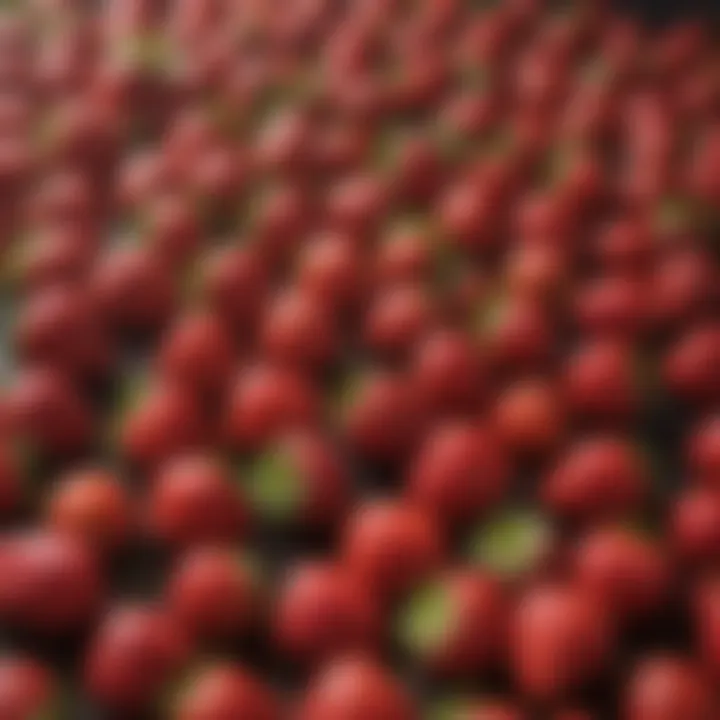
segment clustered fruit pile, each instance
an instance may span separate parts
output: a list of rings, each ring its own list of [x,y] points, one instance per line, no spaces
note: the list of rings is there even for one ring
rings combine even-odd
[[[720,47],[702,23],[651,31],[590,1],[557,8],[532,0],[485,3],[466,0],[111,0],[94,11],[78,0],[27,0],[0,15],[0,216],[3,316],[10,325],[0,416],[0,619],[5,644],[0,666],[0,720],[78,719],[87,703],[102,717],[204,720],[715,720],[720,717],[720,343]]]

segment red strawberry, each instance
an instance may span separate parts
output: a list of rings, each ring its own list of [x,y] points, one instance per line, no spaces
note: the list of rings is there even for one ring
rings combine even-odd
[[[424,512],[409,505],[391,501],[375,501],[359,506],[350,518],[346,527],[342,548],[343,557],[349,568],[384,598],[396,596],[408,591],[430,575],[441,564],[444,551],[443,539],[431,516]]]
[[[434,429],[425,441],[411,464],[407,480],[407,489],[410,497],[438,516],[442,522],[451,527],[456,523],[473,521],[501,501],[507,489],[509,477],[509,471],[507,459],[491,433],[468,423],[448,422]]]
[[[413,285],[400,285],[381,290],[371,303],[365,319],[364,332],[365,344],[374,352],[385,357],[407,357],[417,345],[433,328],[437,321],[437,308],[433,300],[421,286]]]
[[[676,552],[686,563],[713,564],[720,556],[720,496],[713,489],[691,488],[686,490],[676,498],[671,512],[670,525],[671,536]]]
[[[44,364],[80,378],[95,378],[107,371],[112,362],[112,345],[88,296],[82,289],[58,285],[38,290],[22,308],[15,331],[15,338],[19,357],[28,363]]]
[[[48,522],[56,531],[74,536],[101,551],[113,551],[126,542],[133,528],[133,506],[127,490],[113,473],[101,467],[89,467],[69,471],[58,479],[49,497],[46,510]]]
[[[85,686],[89,693],[104,707],[130,714],[150,708],[157,703],[187,662],[189,649],[187,642],[178,626],[162,609],[145,605],[120,605],[111,609],[98,628],[87,652],[84,671]]]
[[[382,614],[375,598],[359,577],[343,565],[323,562],[311,562],[293,567],[281,588],[273,618],[273,633],[276,643],[283,654],[302,662],[325,660],[344,653],[363,650],[377,651],[381,640]]]
[[[170,716],[174,720],[219,720],[235,716],[251,718],[255,720],[279,720],[283,715],[280,704],[263,682],[252,675],[241,666],[226,663],[209,666],[193,677],[174,699],[173,709]]]
[[[717,709],[712,688],[706,681],[701,672],[691,661],[672,656],[654,656],[641,661],[634,669],[629,679],[622,708],[622,720],[704,720],[715,716]]]
[[[487,391],[488,373],[480,351],[469,337],[458,331],[441,329],[427,336],[415,350],[413,364],[413,374],[418,393],[422,395],[427,406],[434,412],[440,414],[462,412],[472,412],[478,409]]]
[[[594,597],[602,600],[606,606],[622,620],[633,621],[642,619],[657,612],[666,601],[671,585],[671,569],[660,545],[631,531],[618,527],[607,527],[592,531],[582,538],[575,552],[575,571],[578,584],[583,587]]]
[[[224,642],[247,634],[252,629],[260,614],[260,603],[259,590],[253,569],[242,555],[231,550],[210,546],[201,546],[190,550],[179,559],[168,581],[167,592],[168,609],[181,624],[189,636],[203,642]]]
[[[340,233],[326,232],[306,242],[300,252],[298,274],[298,284],[307,295],[314,298],[329,308],[337,308],[341,311],[353,310],[362,298],[367,279],[362,255],[356,243],[352,237]]]
[[[613,629],[604,609],[597,599],[572,586],[560,586],[531,587],[520,601],[512,623],[511,632],[512,669],[517,683],[522,692],[540,699],[558,698],[594,679],[604,670],[611,658],[614,647]]]
[[[164,460],[176,454],[190,451],[202,446],[204,441],[203,414],[197,398],[186,388],[175,382],[162,379],[153,381],[144,392],[132,400],[132,405],[122,419],[119,432],[119,445],[124,456],[131,461],[145,467],[154,467]]]
[[[556,388],[547,381],[531,379],[515,383],[502,393],[497,401],[494,413],[494,425],[500,439],[506,447],[520,455],[542,456],[556,449],[565,432],[565,415],[563,403]]]
[[[665,358],[663,366],[663,376],[669,389],[680,398],[695,405],[710,407],[720,398],[720,383],[718,383],[717,369],[720,365],[720,327],[716,324],[708,323],[694,328],[686,332],[670,350]]]
[[[555,512],[563,516],[578,520],[604,519],[623,517],[636,510],[640,505],[647,492],[648,478],[641,459],[625,441],[612,436],[596,436],[579,441],[568,449],[545,480],[542,492],[545,503]]]
[[[231,542],[245,534],[249,520],[247,507],[241,493],[240,484],[235,482],[221,462],[208,455],[196,454],[175,457],[162,464],[153,480],[151,491],[147,501],[148,522],[153,533],[166,542],[183,547],[199,544]]]
[[[227,402],[225,424],[227,434],[232,444],[243,450],[260,450],[274,439],[290,430],[315,426],[319,420],[320,410],[315,389],[305,378],[294,371],[270,364],[259,364],[242,369],[231,387]]]
[[[695,429],[689,438],[688,460],[695,473],[701,481],[714,486],[720,486],[720,414],[704,419]]]
[[[624,423],[633,418],[639,406],[639,379],[636,375],[634,360],[628,347],[624,344],[611,340],[599,340],[585,342],[567,359],[565,370],[565,380],[567,401],[572,412],[582,418],[601,425],[613,427]]]
[[[254,464],[250,480],[249,493],[258,513],[271,523],[297,525],[320,530],[335,527],[343,520],[350,508],[352,496],[352,480],[345,463],[328,439],[317,432],[309,430],[299,430],[280,437],[276,442],[270,445]]]
[[[479,571],[462,569],[449,571],[413,595],[400,618],[400,630],[403,641],[415,660],[432,671],[450,677],[469,677],[494,666],[501,658],[505,650],[507,625],[507,604],[502,585],[491,576]]]
[[[262,307],[268,281],[266,268],[258,254],[250,249],[232,244],[209,251],[201,260],[199,271],[198,292],[201,299],[219,316],[240,332],[246,332],[254,326]]]
[[[232,337],[225,326],[216,315],[206,312],[197,312],[185,315],[181,315],[163,337],[158,353],[160,369],[164,377],[186,386],[202,395],[214,395],[225,387],[234,367],[235,351]]]
[[[8,391],[5,402],[9,429],[14,436],[29,442],[41,452],[62,456],[73,455],[88,447],[94,431],[90,408],[73,384],[63,375],[51,369],[34,367],[21,370]]]
[[[297,720],[353,720],[357,718],[381,718],[385,720],[417,720],[419,715],[404,687],[383,668],[365,659],[348,658],[336,660],[319,673],[311,682],[301,706]]]
[[[344,432],[351,446],[360,456],[382,463],[392,463],[404,458],[415,446],[425,427],[425,409],[412,384],[405,376],[381,370],[369,373],[361,377],[358,387],[353,387],[351,396],[343,409]]]
[[[103,316],[114,326],[123,330],[138,331],[155,330],[167,320],[173,308],[175,293],[171,272],[157,253],[151,249],[127,244],[116,247],[106,252],[95,265],[91,279],[91,292]]]
[[[21,508],[25,494],[23,479],[24,474],[21,460],[10,441],[0,442],[0,517],[9,518]]]
[[[338,342],[335,320],[329,307],[320,300],[307,293],[293,289],[283,291],[270,300],[267,310],[261,324],[261,344],[263,352],[268,359],[301,370],[322,370],[335,358]]]
[[[44,635],[64,635],[78,631],[89,623],[99,608],[104,588],[97,561],[91,550],[76,538],[52,532],[34,531],[5,537],[0,548],[0,614],[14,626]]]
[[[58,711],[54,680],[46,668],[30,659],[9,656],[0,659],[0,716],[7,720],[27,720],[27,718],[40,717],[46,713],[52,714]]]

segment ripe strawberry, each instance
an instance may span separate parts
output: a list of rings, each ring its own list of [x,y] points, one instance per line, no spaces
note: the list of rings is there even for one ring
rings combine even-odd
[[[384,599],[396,597],[410,590],[429,576],[441,563],[444,552],[443,539],[431,516],[425,512],[406,504],[390,501],[374,501],[359,506],[347,522],[342,545],[342,555],[350,570],[356,574]]]
[[[507,604],[503,589],[498,581],[481,571],[460,569],[449,571],[414,594],[401,615],[400,630],[403,642],[415,660],[435,673],[451,677],[469,677],[495,666],[505,650],[507,625]]]
[[[319,420],[320,410],[315,389],[306,378],[294,371],[266,363],[245,367],[238,375],[231,387],[227,401],[225,422],[226,432],[232,444],[242,450],[260,450],[274,439],[291,430],[315,426]]]
[[[654,656],[640,661],[633,671],[628,682],[621,712],[624,720],[703,720],[714,716],[717,710],[713,695],[712,687],[708,684],[701,671],[692,662],[680,657],[668,656]]]
[[[707,323],[688,330],[674,345],[666,356],[663,365],[663,375],[666,384],[671,391],[683,400],[694,405],[711,408],[720,396],[720,385],[717,381],[717,369],[720,365],[720,329],[717,324]]]
[[[351,720],[362,717],[390,720],[416,720],[419,716],[407,691],[383,668],[367,660],[350,657],[336,660],[325,668],[312,680],[306,693],[298,716],[299,720]]]
[[[6,395],[5,406],[9,430],[13,436],[29,442],[41,452],[56,456],[72,456],[88,447],[94,431],[90,408],[73,384],[62,374],[49,368],[32,367],[21,370]]]
[[[715,415],[705,419],[694,429],[689,438],[688,460],[694,472],[701,481],[713,486],[720,486],[720,416]]]
[[[119,605],[110,609],[91,640],[85,660],[84,674],[86,690],[104,707],[130,714],[149,709],[159,702],[161,696],[184,667],[189,656],[189,646],[181,631],[169,615],[161,609],[148,605]]]
[[[322,530],[335,527],[344,519],[350,507],[352,496],[352,479],[343,459],[327,438],[315,431],[306,430],[292,432],[281,437],[267,448],[254,464],[250,479],[249,492],[257,512],[271,523],[287,524]]]
[[[670,531],[675,550],[682,560],[687,563],[706,565],[714,563],[720,555],[720,496],[712,489],[700,488],[694,489],[690,488],[684,491],[675,501],[671,511],[670,524]]]
[[[0,550],[0,565],[2,569],[0,584],[0,613],[12,626],[42,635],[70,635],[87,626],[98,609],[104,591],[103,582],[96,558],[91,550],[76,538],[48,531],[30,531],[4,537]]]
[[[352,237],[371,238],[385,214],[389,193],[382,180],[370,174],[359,174],[343,178],[332,187],[326,199],[324,213],[333,228],[349,233]]]
[[[481,339],[486,345],[490,359],[499,372],[535,371],[545,366],[553,354],[555,345],[555,332],[548,312],[540,305],[525,298],[501,298],[489,306],[482,319],[480,330]]]
[[[322,303],[327,307],[337,308],[342,313],[355,309],[362,298],[367,284],[367,275],[364,258],[353,238],[339,233],[325,232],[309,240],[300,251],[298,266],[298,284],[304,293]]]
[[[167,605],[170,612],[190,637],[202,643],[224,642],[247,635],[253,628],[260,614],[260,599],[257,579],[249,563],[239,554],[231,550],[210,546],[201,546],[191,549],[177,561],[168,581],[167,590]]]
[[[48,499],[46,510],[48,524],[56,531],[74,536],[101,551],[113,551],[126,542],[133,528],[133,505],[126,489],[113,473],[101,467],[88,467],[67,472],[59,478]]]
[[[380,369],[361,376],[357,387],[352,387],[352,393],[343,409],[343,431],[352,449],[361,457],[381,463],[394,463],[407,456],[416,445],[425,428],[425,409],[415,390],[413,383],[402,375]]]
[[[556,301],[567,281],[568,267],[567,253],[556,247],[550,245],[526,243],[512,248],[506,264],[507,282],[511,295],[528,301],[545,303]]]
[[[293,567],[282,585],[273,616],[272,627],[276,644],[284,655],[304,663],[323,661],[348,652],[363,651],[377,651],[380,645],[383,619],[376,598],[355,574],[343,565],[326,562],[309,562]]]
[[[499,208],[490,186],[466,180],[451,184],[439,198],[436,211],[440,226],[449,243],[463,250],[476,253],[482,253],[497,246],[500,228],[500,217]]]
[[[412,373],[417,391],[423,398],[426,405],[434,413],[442,415],[467,412],[471,413],[478,409],[487,392],[488,372],[480,350],[473,341],[461,332],[449,329],[440,329],[430,334],[419,344],[414,353]]]
[[[403,358],[408,356],[422,339],[433,329],[437,321],[437,308],[434,301],[420,285],[400,285],[381,290],[372,301],[365,318],[364,331],[365,343],[369,349],[381,356],[392,358]]]
[[[238,483],[234,483],[227,469],[211,455],[195,454],[174,457],[160,466],[152,482],[152,486],[147,502],[148,522],[153,533],[162,540],[174,545],[185,547],[199,544],[232,542],[245,534],[249,520],[249,513]]]
[[[242,334],[253,328],[262,308],[268,282],[266,267],[258,253],[246,247],[239,247],[233,244],[221,246],[211,250],[200,259],[198,286],[198,296],[215,313],[232,327]]]
[[[629,349],[625,344],[610,340],[599,340],[585,342],[567,359],[565,367],[565,380],[567,400],[570,410],[580,418],[605,427],[614,427],[625,424],[634,417],[639,407],[640,400],[639,389],[639,379],[636,375],[634,361]]]
[[[164,193],[157,196],[153,196],[144,212],[143,227],[144,240],[172,270],[184,270],[197,255],[202,243],[202,229],[196,212],[180,193]]]
[[[112,361],[112,344],[87,294],[81,288],[57,285],[39,290],[30,297],[20,312],[15,330],[15,338],[18,355],[27,363],[43,364],[82,379],[99,377],[110,368]]]
[[[282,716],[280,703],[265,684],[239,665],[224,663],[205,667],[185,685],[174,699],[170,717],[174,720],[218,720],[235,716],[253,718],[253,720],[279,720]]]
[[[587,337],[604,338],[633,341],[647,330],[649,310],[646,306],[645,285],[637,280],[622,275],[616,276],[609,275],[591,281],[577,290],[575,305],[575,318],[580,332]]]
[[[207,312],[200,311],[180,316],[163,337],[158,353],[160,371],[163,377],[188,387],[203,396],[208,395],[212,396],[224,389],[233,370],[235,355],[235,349],[232,337],[217,315]]]
[[[502,444],[519,455],[543,456],[556,449],[564,434],[565,422],[563,403],[556,388],[548,381],[528,379],[513,384],[501,394],[497,401],[494,412],[494,425]]]
[[[710,257],[704,252],[693,247],[681,248],[667,252],[660,257],[652,275],[650,291],[654,300],[650,308],[654,320],[661,327],[679,327],[686,326],[705,315],[711,305],[715,290],[717,278],[717,272]]]
[[[10,441],[0,442],[0,518],[10,518],[21,508],[25,496],[24,477],[25,473],[18,453]]]
[[[154,331],[167,320],[172,311],[175,297],[172,274],[158,254],[151,249],[138,246],[122,245],[107,251],[96,263],[91,278],[91,293],[103,317],[116,328],[131,331]]]
[[[130,407],[121,419],[118,442],[123,456],[132,462],[144,467],[152,468],[173,455],[194,450],[204,444],[203,414],[197,398],[186,388],[174,382],[161,378],[152,381],[146,389],[132,398]]]
[[[8,720],[24,720],[47,713],[52,714],[58,712],[55,682],[47,668],[30,659],[23,657],[6,656],[0,659],[0,715]]]
[[[720,672],[720,583],[715,575],[711,573],[708,577],[700,579],[692,589],[690,600],[690,610],[692,617],[692,626],[694,641],[694,646],[698,652],[704,668],[714,679]]]
[[[511,665],[516,683],[522,692],[541,700],[558,698],[594,679],[604,670],[611,658],[614,648],[613,627],[598,600],[575,587],[559,585],[531,587],[521,599],[515,611],[511,627]]]
[[[261,323],[261,347],[267,359],[301,370],[315,371],[324,369],[335,358],[338,342],[338,333],[333,315],[325,304],[311,295],[295,289],[283,291],[270,300],[268,308]]]
[[[509,477],[508,461],[492,434],[482,428],[463,422],[449,422],[433,429],[420,448],[409,468],[407,479],[407,491],[410,498],[422,505],[450,528],[456,523],[471,522],[500,502],[506,493]]]
[[[52,225],[38,229],[36,233],[25,241],[19,250],[20,256],[17,261],[17,266],[13,271],[21,289],[31,292],[55,285],[77,287],[87,275],[95,251],[92,239],[87,237],[82,227],[74,226],[67,227]]]
[[[646,494],[648,483],[647,473],[640,458],[624,440],[611,436],[595,436],[577,442],[561,455],[555,467],[545,479],[542,491],[544,502],[555,512],[562,516],[581,521],[596,519],[616,519],[627,515],[638,509]]]
[[[656,542],[625,529],[613,526],[594,530],[582,538],[575,552],[575,574],[577,583],[594,597],[602,600],[607,608],[623,621],[637,621],[655,613],[665,604],[671,585],[671,569],[661,546]]]

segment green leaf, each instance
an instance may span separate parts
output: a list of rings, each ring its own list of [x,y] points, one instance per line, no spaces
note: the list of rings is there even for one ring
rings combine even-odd
[[[501,126],[498,130],[490,134],[482,144],[481,150],[481,154],[488,157],[505,156],[515,147],[516,143],[515,137],[511,128]]]
[[[39,709],[36,713],[34,713],[29,720],[60,720],[63,716],[62,712],[52,704],[49,704]]]
[[[582,85],[607,85],[613,81],[615,73],[613,66],[605,61],[600,57],[595,56],[580,69],[580,80]]]
[[[660,202],[660,204],[655,215],[655,220],[654,224],[657,231],[663,234],[672,234],[689,229],[693,226],[693,217],[691,205],[686,199],[678,197],[670,197]]]
[[[10,443],[10,450],[14,461],[24,481],[33,487],[43,476],[46,466],[46,459],[37,443],[28,437],[19,437],[15,436]]]
[[[360,397],[365,384],[363,375],[361,371],[351,372],[342,379],[336,393],[333,405],[335,409],[336,417],[341,421],[352,406],[353,407],[358,397]]]
[[[111,455],[116,451],[125,421],[128,416],[137,406],[140,399],[146,394],[149,383],[149,378],[147,372],[143,370],[133,370],[123,378],[117,392],[116,400],[113,405],[115,411],[110,417],[103,439],[103,449]]]
[[[444,698],[438,702],[434,703],[428,710],[425,720],[466,720],[469,716],[470,702],[464,698],[453,697],[449,698]]]
[[[38,240],[32,236],[26,233],[20,233],[12,242],[4,252],[2,258],[2,263],[0,267],[0,284],[3,288],[14,289],[22,283],[27,271],[28,260],[32,255],[33,248],[37,245]]]
[[[254,465],[251,471],[249,490],[250,500],[264,518],[272,522],[280,522],[289,520],[295,515],[304,498],[304,488],[303,481],[293,460],[288,453],[280,449],[274,449],[259,458]]]
[[[431,652],[440,646],[452,631],[454,622],[457,615],[452,598],[446,588],[441,583],[432,583],[419,591],[411,598],[402,615],[399,627],[400,638],[405,646],[421,654]]]
[[[212,656],[202,655],[193,659],[190,664],[180,669],[163,687],[157,699],[155,708],[163,718],[175,718],[184,703],[186,693],[191,692],[193,685],[204,673],[221,664],[223,661]]]
[[[494,294],[486,301],[480,304],[475,315],[474,322],[474,330],[479,336],[492,335],[493,331],[500,325],[503,319],[507,305],[507,299],[504,290]]]
[[[77,691],[77,687],[65,677],[62,682],[55,682],[51,696],[32,714],[28,720],[62,720],[68,717],[68,710],[76,704],[75,700]]]
[[[515,576],[522,573],[534,564],[545,551],[552,537],[552,528],[544,517],[531,510],[520,509],[510,511],[484,524],[471,543],[470,555],[475,562],[505,576]]]
[[[140,68],[152,73],[165,73],[178,65],[180,59],[177,52],[170,43],[167,37],[159,33],[141,33],[129,39],[124,39],[122,43],[118,45],[115,51],[120,62],[134,68]]]
[[[241,572],[245,573],[250,580],[254,588],[260,591],[266,587],[267,569],[262,562],[257,554],[251,554],[244,552],[238,552],[237,557],[237,563]]]
[[[440,126],[436,132],[435,145],[439,152],[441,158],[450,163],[455,163],[463,158],[466,158],[472,150],[472,146],[465,136],[459,132]]]

